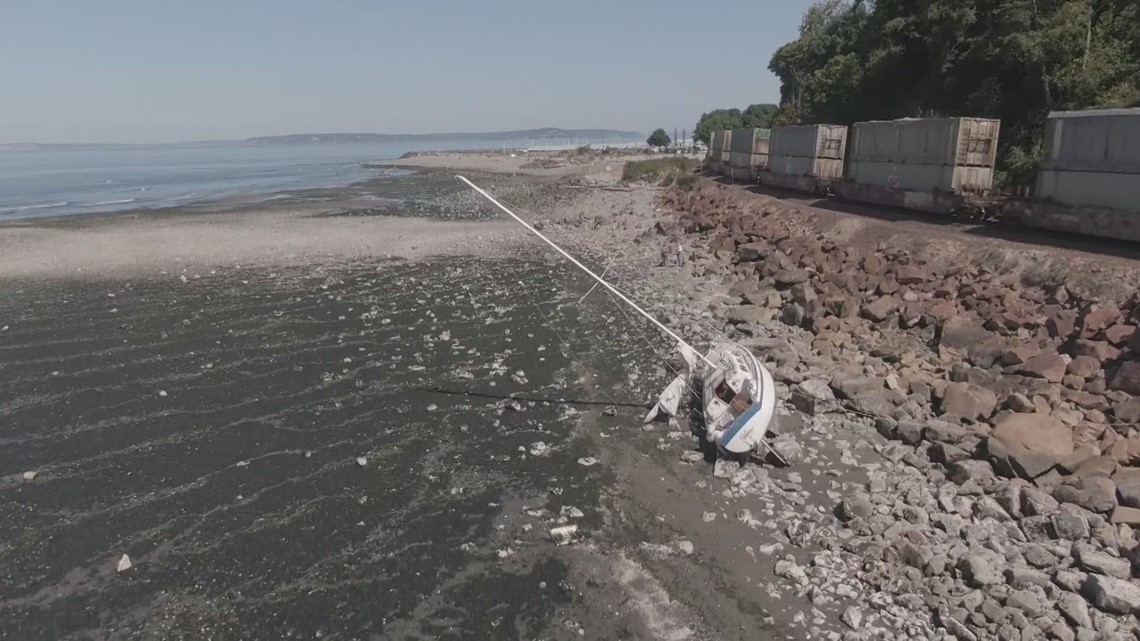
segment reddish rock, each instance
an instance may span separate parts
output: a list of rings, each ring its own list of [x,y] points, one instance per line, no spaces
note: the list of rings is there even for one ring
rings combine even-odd
[[[1120,318],[1120,309],[1110,306],[1103,306],[1094,308],[1087,312],[1080,320],[1079,325],[1081,338],[1089,339],[1093,338],[1113,324]]]
[[[996,395],[990,390],[968,383],[951,383],[944,392],[940,405],[940,415],[951,415],[972,421],[984,420],[993,414],[997,403]]]
[[[1112,513],[1109,520],[1113,524],[1124,524],[1134,526],[1140,526],[1140,509],[1128,507],[1119,504]]]
[[[960,317],[955,317],[944,323],[937,332],[939,349],[943,356],[955,355],[961,358],[965,358],[971,345],[986,339],[992,334],[968,318]]]
[[[1041,348],[1032,344],[1024,343],[1006,351],[1002,358],[1001,363],[1004,365],[1018,365],[1022,364],[1041,353]]]
[[[1130,465],[1140,461],[1140,438],[1136,437],[1122,438],[1113,443],[1108,453],[1112,457],[1121,465]]]
[[[1099,373],[1101,366],[1100,361],[1094,357],[1082,355],[1083,356],[1076,356],[1069,364],[1067,368],[1067,372],[1072,375],[1086,380],[1094,377]]]
[[[928,278],[926,273],[918,267],[907,265],[899,268],[896,275],[898,282],[905,285],[911,285],[925,282]]]
[[[932,304],[928,309],[926,313],[937,321],[945,321],[956,316],[958,312],[957,307],[953,301],[947,300],[940,300]]]
[[[1136,397],[1117,405],[1113,408],[1113,413],[1119,422],[1130,423],[1136,423],[1140,422],[1140,397]]]
[[[1067,365],[1062,357],[1056,353],[1046,352],[1030,359],[1017,367],[1017,372],[1026,376],[1044,379],[1054,383],[1060,383],[1065,375]]]
[[[882,272],[884,267],[884,264],[882,259],[876,255],[871,255],[864,259],[863,264],[863,270],[871,274],[878,274]]]
[[[800,283],[806,283],[809,279],[809,274],[803,270],[780,270],[772,276],[778,288],[787,288]]]
[[[863,306],[861,310],[861,315],[866,318],[875,322],[880,322],[888,318],[895,309],[897,304],[894,298],[889,296],[884,296],[867,305]]]
[[[1114,457],[1106,455],[1094,457],[1084,462],[1073,471],[1075,475],[1083,477],[1111,477],[1118,465],[1118,461]]]
[[[1107,329],[1104,333],[1106,341],[1118,347],[1126,345],[1135,333],[1136,328],[1135,326],[1119,323]]]
[[[1046,473],[1074,451],[1073,432],[1059,420],[1051,416],[1036,414],[1010,414],[998,419],[987,441],[987,448],[991,461],[999,472],[1031,480]]]
[[[1083,409],[1089,410],[1102,411],[1107,410],[1109,406],[1108,400],[1101,395],[1079,390],[1063,389],[1062,394],[1065,399],[1074,403]]]
[[[1007,347],[1007,341],[997,334],[990,334],[981,340],[973,343],[967,349],[967,357],[970,363],[981,368],[988,369],[1001,358]]]
[[[1074,354],[1080,356],[1092,356],[1103,362],[1116,359],[1120,354],[1120,350],[1105,342],[1101,341],[1094,341],[1083,339],[1078,339],[1074,346]]]
[[[1058,464],[1058,469],[1064,473],[1073,474],[1083,465],[1087,462],[1100,456],[1100,450],[1094,445],[1086,443],[1078,446],[1073,452]],[[1114,458],[1112,462],[1114,469],[1116,464]]]
[[[1140,361],[1129,361],[1122,364],[1117,372],[1113,377],[1110,385],[1111,389],[1125,392],[1134,396],[1140,396]]]
[[[884,278],[879,284],[876,291],[881,295],[889,295],[898,292],[899,288],[899,283],[891,278]]]
[[[1077,313],[1072,310],[1065,310],[1058,307],[1055,310],[1045,311],[1046,317],[1046,326],[1051,337],[1058,337],[1066,341],[1074,332],[1076,327]]]
[[[1140,508],[1140,468],[1119,468],[1112,478],[1116,485],[1120,504],[1134,508]]]

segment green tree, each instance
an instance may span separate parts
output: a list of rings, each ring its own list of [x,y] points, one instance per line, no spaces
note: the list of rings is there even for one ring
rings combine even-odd
[[[999,147],[999,169],[1007,186],[1032,183],[1039,160],[1045,119],[1051,110],[1128,106],[1140,103],[1140,3],[1132,0],[826,0],[811,7],[803,16],[798,38],[775,51],[768,67],[781,79],[781,107],[776,119],[780,123],[823,123],[850,124],[859,120],[935,116],[976,116],[1002,119],[1002,132]]]
[[[694,137],[706,145],[710,143],[712,132],[719,130],[739,128],[744,127],[742,112],[738,109],[718,109],[702,114],[694,130]]]
[[[742,127],[749,128],[771,128],[775,121],[777,113],[779,109],[777,105],[769,103],[762,103],[748,106],[742,113]]]
[[[672,143],[671,139],[662,128],[658,128],[647,138],[647,144],[652,147],[667,147]]]

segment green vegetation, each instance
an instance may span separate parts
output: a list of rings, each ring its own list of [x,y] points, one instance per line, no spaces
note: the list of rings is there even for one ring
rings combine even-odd
[[[679,178],[693,173],[699,164],[698,160],[676,156],[670,157],[627,162],[623,171],[622,180],[626,182],[646,182],[664,184],[671,184]]]
[[[849,124],[862,120],[944,116],[971,116],[1002,119],[999,165],[1004,186],[1032,184],[1040,156],[1045,117],[1054,110],[1140,106],[1140,1],[1125,0],[824,0],[811,7],[802,18],[799,38],[775,51],[768,67],[781,79],[781,106],[776,122]]]
[[[702,114],[693,133],[694,140],[709,144],[712,132],[724,129],[751,128],[769,128],[773,126],[778,112],[778,107],[774,104],[763,103],[751,105],[743,111],[735,108],[727,109],[719,109]]]
[[[667,147],[672,143],[671,139],[662,128],[657,128],[647,139],[647,144],[652,147]]]

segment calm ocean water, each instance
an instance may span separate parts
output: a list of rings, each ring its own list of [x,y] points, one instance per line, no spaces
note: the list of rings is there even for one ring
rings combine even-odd
[[[407,152],[440,149],[497,148],[501,143],[467,141],[450,143],[445,141],[428,144],[334,144],[258,147],[227,145],[200,147],[173,146],[0,152],[0,220],[102,212],[148,207],[179,205],[222,197],[347,184],[375,175],[376,171],[363,168],[360,163],[395,158]]]

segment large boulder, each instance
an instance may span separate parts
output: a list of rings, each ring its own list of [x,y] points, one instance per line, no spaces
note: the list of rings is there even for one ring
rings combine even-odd
[[[988,419],[993,413],[997,404],[997,398],[993,391],[968,383],[951,383],[944,392],[940,405],[940,411],[942,415],[951,415],[973,421]]]
[[[1055,486],[1052,493],[1054,498],[1061,503],[1072,503],[1094,513],[1110,513],[1116,504],[1116,484],[1110,479],[1103,476],[1090,476],[1076,478]]]
[[[1001,417],[996,423],[986,443],[991,461],[998,472],[1031,480],[1047,472],[1073,452],[1074,443],[1071,429],[1055,417],[1039,414],[1012,414]]]
[[[1101,364],[1099,360],[1092,356],[1083,355],[1085,356],[1077,356],[1068,364],[1067,373],[1083,379],[1090,379],[1096,376],[1100,370]]]
[[[1109,612],[1119,614],[1131,614],[1140,613],[1140,587],[1127,580],[1094,574],[1090,574],[1082,588],[1084,595],[1094,606]]]
[[[1140,396],[1140,361],[1130,361],[1122,364],[1112,380],[1111,389],[1123,391],[1134,396]]]
[[[1140,508],[1140,468],[1119,468],[1112,477],[1113,482],[1115,483],[1120,504],[1132,508]]]
[[[938,344],[942,357],[952,355],[961,358],[966,358],[969,352],[970,347],[987,339],[991,333],[969,318],[961,317],[953,317],[940,327],[938,333]]]
[[[862,307],[861,311],[861,315],[865,318],[874,322],[880,322],[887,319],[897,306],[896,300],[890,296],[883,296],[873,302]]]
[[[1026,376],[1045,379],[1053,383],[1060,383],[1066,374],[1067,364],[1061,356],[1053,352],[1046,352],[1031,358],[1017,367],[1016,372]]]
[[[1136,397],[1119,404],[1113,409],[1113,413],[1119,422],[1128,423],[1135,423],[1140,422],[1140,397]]]
[[[736,248],[738,262],[753,262],[763,259],[767,254],[768,248],[766,243],[747,243]]]

